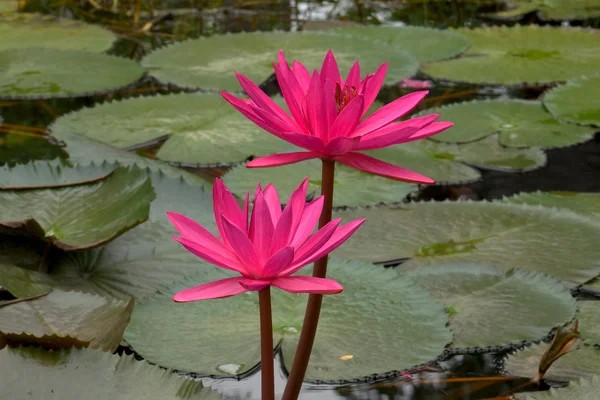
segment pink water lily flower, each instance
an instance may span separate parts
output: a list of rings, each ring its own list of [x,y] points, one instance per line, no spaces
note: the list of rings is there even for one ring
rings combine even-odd
[[[282,51],[279,51],[279,64],[274,64],[275,74],[291,116],[287,113],[244,75],[236,74],[240,84],[251,100],[241,99],[225,92],[221,93],[224,98],[255,124],[274,135],[308,151],[279,154],[259,158],[248,163],[247,167],[270,167],[290,164],[313,158],[327,158],[367,172],[403,181],[419,183],[435,183],[431,179],[395,165],[390,164],[359,152],[376,149],[426,138],[436,134],[452,126],[451,122],[434,122],[440,115],[434,114],[399,122],[394,122],[409,112],[427,95],[427,91],[413,92],[384,106],[365,118],[367,112],[375,100],[382,86],[387,70],[387,63],[382,64],[375,73],[360,80],[360,67],[358,61],[354,64],[345,80],[341,77],[337,63],[331,50],[327,53],[320,71],[315,70],[311,76],[304,65],[296,61],[289,67]]]
[[[341,219],[333,220],[313,234],[323,208],[323,196],[306,204],[307,178],[292,194],[283,211],[275,187],[269,183],[263,190],[259,184],[256,190],[252,212],[249,218],[249,194],[246,194],[243,210],[239,207],[234,197],[220,180],[216,179],[213,191],[214,212],[220,240],[196,222],[180,214],[172,212],[166,213],[182,237],[172,237],[189,251],[202,259],[219,267],[239,273],[240,277],[231,277],[184,290],[174,296],[174,301],[183,302],[228,297],[248,291],[258,291],[268,286],[274,286],[292,293],[307,293],[334,294],[343,291],[342,286],[334,280],[307,276],[290,276],[303,267],[325,256],[346,241],[365,220],[356,220],[340,226]]]

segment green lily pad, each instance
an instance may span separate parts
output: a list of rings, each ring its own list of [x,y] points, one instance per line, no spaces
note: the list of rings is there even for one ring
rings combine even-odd
[[[45,273],[39,272],[24,268],[20,268],[9,264],[6,264],[0,260],[0,285],[11,294],[17,298],[25,298],[42,296],[50,292],[52,288],[50,281]]]
[[[554,381],[571,381],[583,378],[587,379],[598,373],[600,369],[600,350],[591,346],[582,346],[577,350],[570,352],[556,360],[548,370],[543,379]],[[527,348],[511,356],[507,359],[505,368],[509,374],[534,378],[537,374],[540,361],[549,344],[544,343],[542,344],[534,344]]]
[[[77,165],[71,168],[60,163],[36,161],[25,164],[18,164],[14,166],[0,166],[0,190],[14,190],[48,188],[52,188],[77,185],[94,182],[104,179],[116,169],[115,164],[103,163],[97,166],[94,162],[87,165]]]
[[[70,346],[97,348],[107,351],[115,351],[122,339],[123,332],[129,321],[134,304],[133,300],[108,299],[101,296],[82,293],[53,290],[45,296],[0,307],[0,334],[10,343],[36,344],[52,348],[72,347]]]
[[[331,259],[329,266],[329,276],[339,281],[345,288],[344,293],[324,298],[317,335],[306,377],[309,380],[324,380],[345,379],[409,367],[434,359],[451,339],[451,334],[445,326],[447,320],[442,305],[407,279],[396,275],[393,271],[356,262],[347,262]],[[204,374],[239,375],[253,368],[260,361],[258,298],[257,293],[251,292],[224,299],[181,304],[173,302],[170,294],[201,282],[195,280],[174,287],[165,295],[158,295],[136,306],[125,336],[135,350],[148,360],[162,366]],[[292,362],[303,320],[308,295],[292,294],[273,288],[273,330],[275,342],[281,341],[283,360],[288,370]],[[224,277],[224,273],[206,275],[203,282]]]
[[[133,355],[118,355],[84,349],[73,349],[69,351],[48,351],[38,348],[7,348],[0,350],[0,397],[7,399],[21,399],[25,398],[51,400],[172,400],[215,400],[222,397],[215,392],[202,386],[201,381],[188,379],[142,361],[136,361]]]
[[[564,81],[597,72],[597,67],[600,60],[600,42],[598,34],[592,30],[540,27],[536,25],[525,26],[482,28],[470,30],[460,28],[458,32],[467,38],[471,43],[471,47],[460,58],[428,64],[422,68],[423,72],[434,78],[478,84],[515,85],[526,83],[535,84],[545,84]]]
[[[598,206],[600,203],[600,193],[588,193],[561,191],[547,192],[537,191],[532,193],[522,193],[509,197],[504,198],[503,201],[516,204],[520,204],[541,205],[545,207],[551,207],[560,208],[573,211],[600,221],[600,209]]]
[[[469,46],[469,42],[465,37],[453,30],[443,30],[417,26],[390,27],[388,26],[361,26],[342,29],[336,32],[348,34],[373,41],[380,41],[388,45],[388,52],[391,48],[410,51],[420,62],[431,62],[451,58],[457,56],[466,50]]]
[[[79,250],[99,246],[111,240],[147,219],[149,210],[149,205],[155,196],[151,183],[141,171],[131,168],[119,168],[112,173],[110,177],[97,183],[59,188],[22,191],[0,191],[0,227],[7,232],[37,237],[63,250]]]
[[[81,110],[59,118],[51,127],[52,133],[70,132],[86,136],[117,147],[124,148],[141,144],[167,136],[169,137],[157,153],[157,157],[166,161],[206,164],[230,164],[247,160],[252,156],[262,156],[282,151],[289,146],[286,142],[263,131],[232,107],[218,94],[194,94],[141,97],[117,102],[105,103],[95,107]]]
[[[595,374],[590,380],[582,379],[578,382],[573,382],[566,388],[554,389],[544,392],[536,393],[527,397],[526,400],[597,400],[600,389],[600,376]]]
[[[454,122],[454,126],[432,138],[437,141],[457,143],[466,143],[479,140],[493,134],[498,134],[499,143],[504,146],[515,147],[530,147],[535,146],[545,148],[563,147],[590,140],[595,136],[592,128],[580,127],[560,122],[545,110],[541,102],[518,100],[487,100],[465,102],[426,110],[426,114],[437,113],[441,114],[440,118]]]
[[[577,316],[579,320],[580,330],[582,337],[586,342],[591,344],[600,345],[600,301],[581,301],[577,303],[579,312]]]
[[[596,127],[600,127],[600,75],[590,77],[583,77],[570,81],[565,85],[559,86],[551,90],[544,95],[543,100],[544,106],[558,119],[573,123],[580,125],[591,125]]]
[[[19,6],[18,0],[6,0],[0,2],[0,15],[10,14],[18,12]]]
[[[600,249],[596,244],[600,239],[600,224],[568,211],[531,206],[484,202],[459,201],[455,202],[432,202],[340,211],[336,212],[334,216],[349,220],[366,217],[366,222],[353,236],[352,246],[345,246],[336,253],[339,257],[374,262],[384,262],[392,260],[407,260],[395,269],[400,273],[421,267],[453,263],[478,263],[489,264],[505,271],[515,266],[531,271],[542,272],[570,283],[580,284],[600,275]]]
[[[276,168],[247,168],[243,165],[232,168],[223,178],[224,182],[232,192],[239,196],[243,196],[245,192],[249,191],[253,193],[259,181],[262,185],[274,184],[281,199],[287,199],[305,177],[309,177],[309,184],[308,193],[315,197],[320,196],[321,184],[321,161],[316,159]],[[403,201],[410,193],[418,191],[418,185],[401,182],[366,173],[337,163],[335,170],[333,206],[337,207],[348,206],[362,206]]]
[[[38,14],[21,13],[12,18],[0,20],[0,50],[12,48],[49,48],[63,50],[80,50],[92,52],[102,52],[108,50],[116,39],[114,34],[98,25],[93,25],[70,19],[62,19],[48,18]]]
[[[412,76],[416,73],[419,64],[412,54],[401,50],[390,52],[389,46],[360,39],[328,32],[256,32],[221,35],[178,43],[155,51],[143,59],[142,64],[157,79],[184,87],[235,91],[241,89],[233,72],[237,71],[247,76],[258,84],[264,81],[274,73],[272,63],[277,61],[277,53],[281,48],[285,51],[286,57],[290,62],[295,59],[305,64],[309,71],[320,67],[327,51],[332,49],[342,70],[345,74],[356,60],[360,60],[362,71],[372,73],[384,62],[389,62],[389,67],[385,82],[390,84]]]
[[[64,50],[40,48],[14,48],[0,51],[0,98],[23,99],[35,99],[84,96],[111,91],[135,82],[144,75],[144,70],[134,61],[118,57],[72,50]]]
[[[535,10],[537,10],[542,19],[547,20],[577,20],[593,18],[600,16],[600,1],[596,0],[510,0],[509,2],[512,7],[508,10],[494,14],[499,17],[512,17],[521,16]]]
[[[534,340],[544,336],[550,330],[571,320],[575,314],[575,301],[567,287],[554,278],[542,273],[514,269],[504,273],[488,265],[474,264],[447,264],[401,273],[414,280],[417,285],[425,288],[451,311],[450,327],[454,334],[453,347],[482,347],[515,343],[525,340]]]

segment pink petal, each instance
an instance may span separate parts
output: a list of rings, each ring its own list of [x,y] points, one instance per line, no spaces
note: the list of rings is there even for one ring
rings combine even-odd
[[[241,286],[249,291],[259,291],[270,285],[271,283],[270,281],[260,280],[247,279],[243,279],[238,282]]]
[[[261,128],[277,137],[281,138],[282,132],[274,129],[273,126],[267,123],[252,110],[251,104],[230,94],[226,92],[221,92],[222,97],[241,113],[243,115],[255,124]]]
[[[243,213],[245,221],[243,225],[247,227],[248,230],[249,224],[249,192],[246,192],[246,194],[244,200],[244,204]]]
[[[270,255],[276,252],[282,248],[289,245],[290,240],[289,240],[293,222],[294,217],[292,208],[289,203],[288,203],[283,212],[272,235],[272,240],[271,244]]]
[[[320,152],[324,150],[325,144],[323,140],[319,137],[318,137],[303,133],[290,132],[288,133],[284,133],[282,136],[283,139],[296,146],[312,151]]]
[[[304,65],[297,61],[294,61],[292,65],[292,70],[302,90],[306,93],[310,84],[311,77],[309,72]]]
[[[300,131],[301,130],[295,122],[289,123],[283,120],[276,115],[268,109],[262,108],[252,104],[250,107],[253,112],[263,120],[265,124],[269,125],[273,131],[279,132],[283,133],[288,132]]]
[[[293,260],[294,256],[294,252],[293,247],[289,246],[280,249],[265,263],[262,276],[270,279],[276,276],[281,271],[289,267]]]
[[[367,172],[382,176],[396,180],[412,183],[431,184],[435,183],[435,181],[431,179],[414,172],[392,164],[387,163],[372,157],[360,153],[350,152],[335,158],[336,161],[351,167]]]
[[[431,81],[427,80],[419,80],[405,79],[407,78],[403,79],[399,85],[400,89],[401,88],[424,89],[431,88],[433,85]]]
[[[336,137],[327,144],[326,149],[326,154],[331,156],[335,156],[340,155],[352,150],[359,142],[361,137],[351,138],[340,136],[341,137]]]
[[[323,108],[325,117],[325,123],[326,127],[324,140],[328,140],[332,137],[330,132],[333,125],[338,115],[337,107],[337,103],[335,97],[335,87],[330,80],[326,79],[324,83],[323,90]]]
[[[215,217],[215,221],[220,235],[220,237],[224,244],[228,246],[229,242],[225,235],[223,230],[221,218],[220,217],[223,211],[222,196],[222,192],[224,189],[224,185],[221,179],[216,178],[213,187],[213,208]]]
[[[251,223],[250,231],[253,235],[249,237],[258,258],[260,266],[270,257],[271,240],[273,236],[274,227],[269,209],[262,192],[259,192],[254,201],[254,207],[252,211]]]
[[[219,180],[221,184],[221,188],[220,192],[221,198],[217,200],[220,201],[220,210],[221,214],[223,214],[232,222],[243,231],[247,232],[248,227],[247,222],[247,217],[243,213],[239,206],[237,201],[233,195],[222,182],[219,178],[216,178],[215,181]]]
[[[342,219],[334,219],[328,223],[308,238],[303,245],[296,250],[293,264],[289,269],[282,272],[281,275],[290,275],[302,267],[311,261],[304,262],[311,258],[314,253],[319,251],[330,239],[335,233]]]
[[[315,228],[319,220],[322,210],[324,200],[324,196],[321,196],[305,206],[303,214],[295,234],[290,244],[290,245],[296,249],[303,244]]]
[[[331,81],[331,82],[340,84],[343,88],[343,82],[341,78],[338,65],[336,60],[331,50],[329,50],[326,55],[323,62],[320,73],[321,78],[323,83],[327,80]]]
[[[343,287],[337,282],[331,279],[311,277],[307,276],[291,276],[289,277],[284,277],[278,278],[272,281],[270,284],[290,293],[304,293],[327,294],[336,294],[343,291]]]
[[[425,128],[421,129],[416,133],[411,136],[407,142],[410,141],[418,140],[433,136],[453,126],[455,124],[451,122],[440,122],[438,123],[433,123]]]
[[[228,297],[243,293],[249,291],[240,285],[240,281],[245,279],[242,277],[232,277],[208,283],[181,291],[173,296],[173,300],[177,302],[187,302],[212,299]]]
[[[222,243],[211,233],[195,221],[183,215],[173,212],[167,212],[168,218],[178,231],[182,237],[209,247],[213,246],[214,247],[225,249]]]
[[[316,70],[312,77],[311,81],[305,100],[305,114],[311,134],[316,137],[320,138],[324,138],[326,133],[324,121],[323,102],[323,91],[319,75]]]
[[[349,104],[345,106],[335,120],[330,130],[330,138],[340,137],[341,136],[345,137],[350,135],[355,130],[359,123],[362,113],[364,103],[364,99],[363,95],[359,95],[351,100]]]
[[[265,188],[263,192],[264,198],[267,203],[269,210],[271,214],[271,218],[274,224],[277,224],[280,218],[282,213],[280,200],[276,189],[274,185],[268,184]]]
[[[351,68],[349,72],[346,80],[345,85],[356,90],[358,90],[360,83],[360,66],[358,61],[356,61]]]
[[[260,272],[261,270],[259,260],[254,246],[244,231],[240,230],[235,224],[230,221],[223,215],[222,216],[223,228],[233,250],[236,254],[238,258],[245,267],[249,275],[256,278],[260,277]]]
[[[182,244],[186,250],[187,250],[198,257],[206,261],[219,267],[237,272],[247,277],[248,273],[245,268],[240,262],[235,255],[232,255],[228,252],[220,252],[219,249],[203,246],[202,244],[183,238],[172,237],[173,239]]]
[[[308,128],[301,107],[302,100],[306,92],[301,89],[294,75],[290,73],[284,74],[283,69],[288,67],[280,67],[275,64],[273,64],[276,77],[281,91],[288,108],[294,119],[304,133],[308,133]]]
[[[404,96],[388,104],[376,111],[364,120],[353,133],[352,136],[359,136],[364,135],[382,127],[398,119],[413,109],[428,93],[427,91],[421,91],[419,92],[414,92]]]
[[[290,208],[292,216],[292,221],[289,232],[287,237],[288,241],[286,244],[287,245],[296,232],[303,214],[304,208],[306,204],[306,196],[308,185],[308,177],[303,180],[303,181],[295,191],[291,195],[286,205],[286,209]]]
[[[427,116],[411,119],[397,123],[390,124],[385,127],[363,136],[360,142],[355,148],[355,150],[369,150],[386,147],[395,144],[403,143],[406,141],[410,141],[409,138],[413,135],[419,132],[419,130],[433,123],[433,121],[439,117],[439,114],[432,114]]]
[[[285,165],[292,164],[306,160],[316,158],[320,158],[320,155],[314,152],[296,152],[292,153],[277,154],[269,156],[261,157],[253,160],[246,164],[246,168],[259,168],[280,166]]]
[[[365,98],[363,111],[361,117],[365,115],[375,100],[380,91],[384,81],[388,68],[388,64],[384,62],[378,69],[370,78],[367,83],[365,81],[365,86],[362,92]]]

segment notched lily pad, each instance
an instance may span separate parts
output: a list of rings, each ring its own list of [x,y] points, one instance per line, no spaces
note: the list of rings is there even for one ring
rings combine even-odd
[[[28,298],[41,296],[50,292],[53,288],[52,283],[47,274],[25,268],[21,268],[10,264],[7,260],[0,260],[0,286],[17,298]]]
[[[580,125],[588,125],[600,127],[600,75],[588,77],[583,77],[568,82],[564,85],[556,87],[545,94],[543,98],[544,106],[557,118],[572,123]]]
[[[136,361],[133,355],[119,355],[85,349],[76,349],[56,351],[48,351],[38,348],[7,348],[0,350],[0,397],[7,399],[19,399],[29,397],[33,399],[58,400],[104,400],[108,399],[117,400],[214,400],[222,398],[216,392],[204,387],[200,381],[188,379],[142,361]]]
[[[541,205],[545,207],[552,207],[566,209],[595,219],[600,221],[600,193],[589,193],[562,191],[543,192],[539,191],[530,193],[522,193],[512,196],[503,198],[503,202],[518,204]]]
[[[539,16],[544,20],[564,21],[565,20],[579,20],[592,18],[600,16],[600,1],[596,0],[554,0],[550,1],[544,0],[509,0],[510,9],[495,14],[495,16],[501,18],[508,18],[522,16],[533,11],[537,11]]]
[[[538,339],[543,336],[554,327],[565,323],[572,319],[575,314],[575,301],[572,297],[568,288],[554,278],[542,273],[513,269],[505,273],[487,265],[461,263],[422,268],[415,271],[402,271],[401,274],[410,278],[418,285],[425,288],[448,308],[453,310],[450,321],[450,327],[454,334],[453,347],[483,347],[495,345],[503,345]]]
[[[584,339],[586,343],[592,344],[600,346],[600,301],[593,301],[589,300],[587,301],[582,301],[578,302],[578,309],[579,311],[577,316],[580,323],[580,330],[582,338]]]
[[[97,183],[52,189],[0,191],[0,227],[5,233],[20,234],[37,237],[63,250],[78,250],[100,246],[147,219],[149,210],[149,205],[155,196],[150,180],[140,170],[131,168],[119,168],[108,178]]]
[[[44,296],[0,307],[0,333],[9,344],[36,344],[51,348],[82,347],[98,348],[107,351],[114,351],[121,341],[123,332],[129,321],[134,305],[133,299],[127,300],[108,299],[101,296],[82,293],[54,290]]]
[[[108,92],[133,83],[142,77],[145,72],[136,62],[128,59],[105,55],[73,50],[64,50],[41,48],[16,48],[0,50],[0,98],[19,99],[39,99],[63,97],[75,97]]]
[[[471,44],[470,49],[459,58],[431,63],[423,67],[422,71],[434,78],[478,84],[510,85],[531,84],[546,84],[565,81],[598,72],[596,67],[600,61],[600,44],[599,35],[593,30],[541,27],[534,25],[527,26],[480,28],[471,30],[459,28],[458,32],[467,38]]]
[[[277,52],[282,48],[286,53],[286,57],[290,62],[295,59],[305,64],[309,71],[320,67],[327,51],[332,49],[345,75],[356,60],[360,60],[362,71],[372,73],[384,62],[390,62],[386,82],[390,84],[414,75],[418,69],[419,63],[412,54],[401,50],[390,52],[389,46],[361,39],[328,32],[256,32],[221,35],[182,42],[156,50],[143,59],[142,63],[157,79],[184,87],[236,91],[241,90],[234,74],[235,70],[242,73],[258,84],[264,81],[274,73],[272,63],[277,61]]]
[[[346,289],[342,294],[325,297],[317,336],[306,376],[308,380],[329,380],[346,379],[410,367],[435,358],[451,338],[443,306],[409,280],[398,276],[392,271],[366,264],[330,259],[329,276],[339,281]],[[205,280],[195,280],[175,286],[164,295],[158,295],[137,305],[126,333],[126,339],[137,352],[149,360],[163,366],[205,374],[243,374],[260,361],[259,343],[258,296],[253,291],[224,299],[181,304],[173,302],[171,294],[183,288],[223,277],[223,272],[211,276],[205,275]],[[303,321],[307,295],[290,294],[275,288],[272,292],[273,300],[273,330],[275,342],[281,341],[284,363],[289,370]],[[202,322],[203,329],[198,329],[198,321]]]

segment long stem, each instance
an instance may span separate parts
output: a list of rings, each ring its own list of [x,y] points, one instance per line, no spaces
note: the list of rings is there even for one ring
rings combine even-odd
[[[305,316],[296,352],[283,396],[281,400],[294,400],[298,398],[304,378],[313,346],[319,319],[323,295],[319,294],[310,294],[308,301]],[[334,183],[335,161],[324,159],[322,161],[322,171],[321,192],[324,197],[324,203],[322,213],[319,220],[319,229],[331,221],[332,213]],[[313,276],[322,278],[326,277],[328,256],[325,256],[315,262],[313,270]]]
[[[259,291],[260,322],[261,338],[261,400],[274,400],[274,374],[273,351],[273,339],[272,318],[270,286]]]

